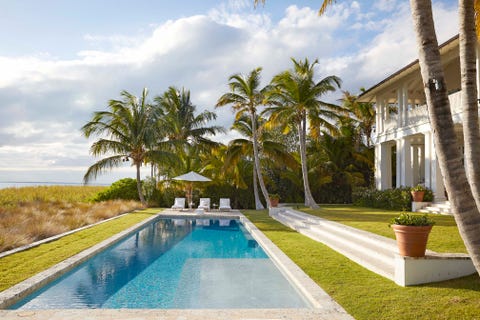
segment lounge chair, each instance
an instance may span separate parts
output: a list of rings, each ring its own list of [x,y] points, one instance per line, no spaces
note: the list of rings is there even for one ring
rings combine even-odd
[[[210,209],[210,198],[200,198],[198,209],[202,209],[206,211],[209,211]]]
[[[175,200],[174,205],[170,208],[175,209],[184,209],[185,207],[185,198],[175,198]]]
[[[222,211],[230,211],[232,209],[230,205],[230,199],[228,198],[220,198],[219,205],[219,210]]]

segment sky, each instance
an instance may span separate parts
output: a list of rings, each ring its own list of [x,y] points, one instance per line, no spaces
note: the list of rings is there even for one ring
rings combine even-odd
[[[321,18],[317,14],[321,1],[270,0],[254,9],[253,0],[189,0],[175,1],[153,0],[24,0],[20,1],[0,0],[0,182],[39,182],[80,183],[88,167],[99,160],[89,154],[90,145],[96,140],[83,138],[80,128],[91,119],[93,112],[106,110],[109,99],[119,99],[122,89],[140,97],[143,88],[148,88],[150,98],[163,93],[169,86],[190,89],[192,101],[200,112],[204,110],[215,111],[218,117],[215,123],[229,129],[233,121],[233,111],[228,107],[214,109],[217,99],[228,90],[228,76],[237,73],[246,74],[254,68],[262,66],[262,84],[266,85],[274,75],[293,66],[289,58],[319,60],[316,71],[319,79],[333,74],[343,80],[342,89],[357,94],[362,87],[368,88],[416,58],[416,47],[408,0],[337,1]],[[433,0],[438,42],[444,42],[458,33],[457,1],[452,0]],[[124,177],[134,177],[134,170],[127,166],[100,176],[91,183],[106,184]],[[226,143],[236,135],[229,131],[214,139]],[[335,101],[342,96],[339,91],[328,98]],[[143,167],[142,178],[148,174],[148,169]]]

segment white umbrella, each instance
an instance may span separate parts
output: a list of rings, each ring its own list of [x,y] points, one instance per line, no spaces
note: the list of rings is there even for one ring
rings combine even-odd
[[[187,173],[173,178],[175,180],[183,181],[187,181],[190,182],[189,186],[188,198],[188,204],[190,209],[191,209],[192,203],[193,183],[194,182],[207,182],[212,180],[195,172],[191,171]]]
[[[175,180],[187,181],[194,182],[207,182],[212,180],[199,174],[195,172],[191,171],[187,173],[173,178]]]

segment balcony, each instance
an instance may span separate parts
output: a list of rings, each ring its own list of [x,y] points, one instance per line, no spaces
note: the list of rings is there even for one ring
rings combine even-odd
[[[420,126],[429,122],[427,107],[426,105],[422,105],[414,107],[409,106],[406,115],[406,119],[402,119],[405,121],[399,122],[399,115],[395,113],[390,113],[387,119],[384,120],[383,131],[377,133],[380,134],[384,134],[390,133],[393,131],[409,128],[412,128]],[[450,104],[453,118],[456,123],[461,121],[462,106],[461,105],[461,90],[449,95]]]

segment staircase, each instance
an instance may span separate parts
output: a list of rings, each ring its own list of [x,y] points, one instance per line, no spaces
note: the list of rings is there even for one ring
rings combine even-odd
[[[403,286],[442,281],[457,278],[476,273],[473,263],[467,254],[449,253],[436,253],[427,249],[425,257],[420,258],[404,257],[399,255],[395,240],[354,228],[285,207],[283,208],[271,208],[268,214],[283,224],[313,239],[326,245],[362,266],[384,277],[393,281],[397,284]],[[449,203],[435,207],[443,208],[435,213],[444,213]]]
[[[270,212],[273,218],[303,234],[330,247],[366,268],[374,272],[391,280],[395,281],[395,255],[398,251],[395,240],[380,236],[374,234],[320,218],[287,208],[280,208]]]
[[[419,210],[419,212],[430,214],[437,214],[450,215],[452,214],[451,207],[449,201],[445,201],[441,202],[435,202]]]

